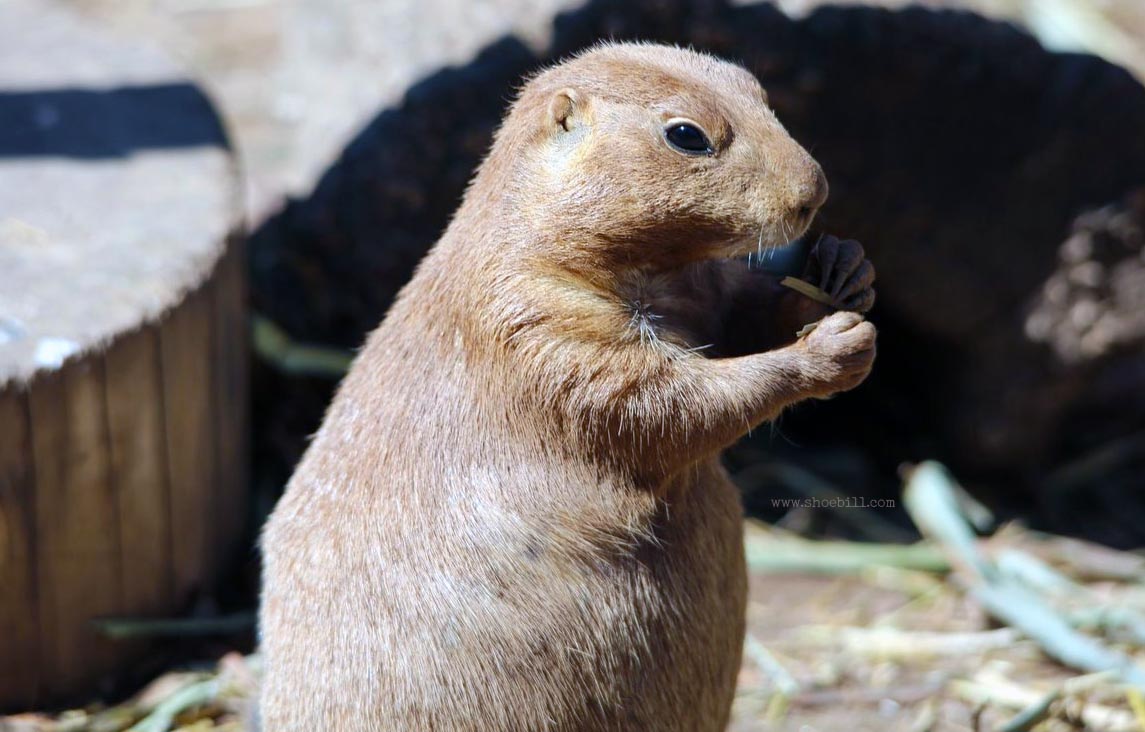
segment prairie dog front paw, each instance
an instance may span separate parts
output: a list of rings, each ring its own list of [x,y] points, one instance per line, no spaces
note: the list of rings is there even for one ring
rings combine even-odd
[[[832,314],[815,324],[796,344],[804,351],[811,390],[815,396],[826,396],[853,388],[862,382],[871,371],[876,351],[876,328],[857,313],[844,311]]]

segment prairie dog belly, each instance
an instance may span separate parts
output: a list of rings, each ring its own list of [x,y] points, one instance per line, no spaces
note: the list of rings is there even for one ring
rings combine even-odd
[[[508,512],[458,510],[478,522],[442,522],[440,535],[415,551],[402,546],[411,532],[387,532],[358,513],[308,526],[270,524],[264,540],[269,557],[279,541],[293,544],[292,555],[307,557],[308,566],[269,567],[264,596],[264,723],[267,730],[330,729],[330,719],[344,732],[430,729],[451,732],[487,730],[674,730],[723,729],[739,664],[746,592],[740,498],[718,463],[700,464],[674,485],[640,531],[620,530],[575,538],[552,522],[535,522]],[[358,546],[369,532],[379,533],[373,556],[347,553],[348,539]],[[279,670],[307,667],[304,687]],[[308,705],[275,703],[279,694],[313,699]],[[293,713],[290,719],[274,717],[279,708]]]

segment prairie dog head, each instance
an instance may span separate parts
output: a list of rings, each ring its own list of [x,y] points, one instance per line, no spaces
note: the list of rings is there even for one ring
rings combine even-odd
[[[803,234],[828,193],[823,170],[778,122],[757,79],[744,68],[689,50],[650,44],[610,44],[596,47],[529,80],[499,135],[488,165],[511,167],[507,185],[513,206],[538,225],[553,228],[554,246],[588,246],[599,263],[606,266],[673,267],[702,259],[743,255],[762,247],[780,246]],[[497,154],[506,146],[518,151],[517,159],[498,161]]]

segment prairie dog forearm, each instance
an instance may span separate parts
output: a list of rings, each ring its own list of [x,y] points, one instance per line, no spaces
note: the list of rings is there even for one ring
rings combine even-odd
[[[588,378],[565,389],[562,404],[571,423],[593,425],[587,433],[593,448],[626,455],[628,460],[664,475],[723,449],[796,402],[850,388],[865,374],[874,355],[874,328],[854,313],[839,313],[824,320],[807,337],[782,348],[739,357],[710,359],[694,353],[665,354],[645,346],[630,347],[625,368],[629,379],[615,380]],[[597,357],[620,359],[618,354]]]

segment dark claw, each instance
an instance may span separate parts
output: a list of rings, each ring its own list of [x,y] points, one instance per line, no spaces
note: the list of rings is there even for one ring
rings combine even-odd
[[[828,236],[823,238],[816,244],[811,253],[811,258],[817,264],[820,275],[818,285],[821,290],[827,292],[828,281],[833,271],[838,251],[838,239]]]
[[[873,306],[877,295],[873,289],[867,289],[841,302],[839,309],[853,312],[864,313],[870,310]]]
[[[834,271],[832,277],[833,283],[828,291],[833,296],[841,299],[840,292],[851,280],[856,270],[860,268],[865,261],[865,255],[861,245],[854,241],[844,241],[839,244]]]
[[[832,294],[837,300],[844,301],[871,288],[875,280],[875,273],[873,265],[868,260],[863,259],[845,281],[839,292]]]
[[[813,248],[804,271],[803,279],[810,282],[818,282],[821,289],[833,298],[837,309],[864,313],[873,305],[875,297],[872,287],[875,280],[874,266],[867,260],[862,246],[855,240],[841,240],[832,236],[823,236]]]

